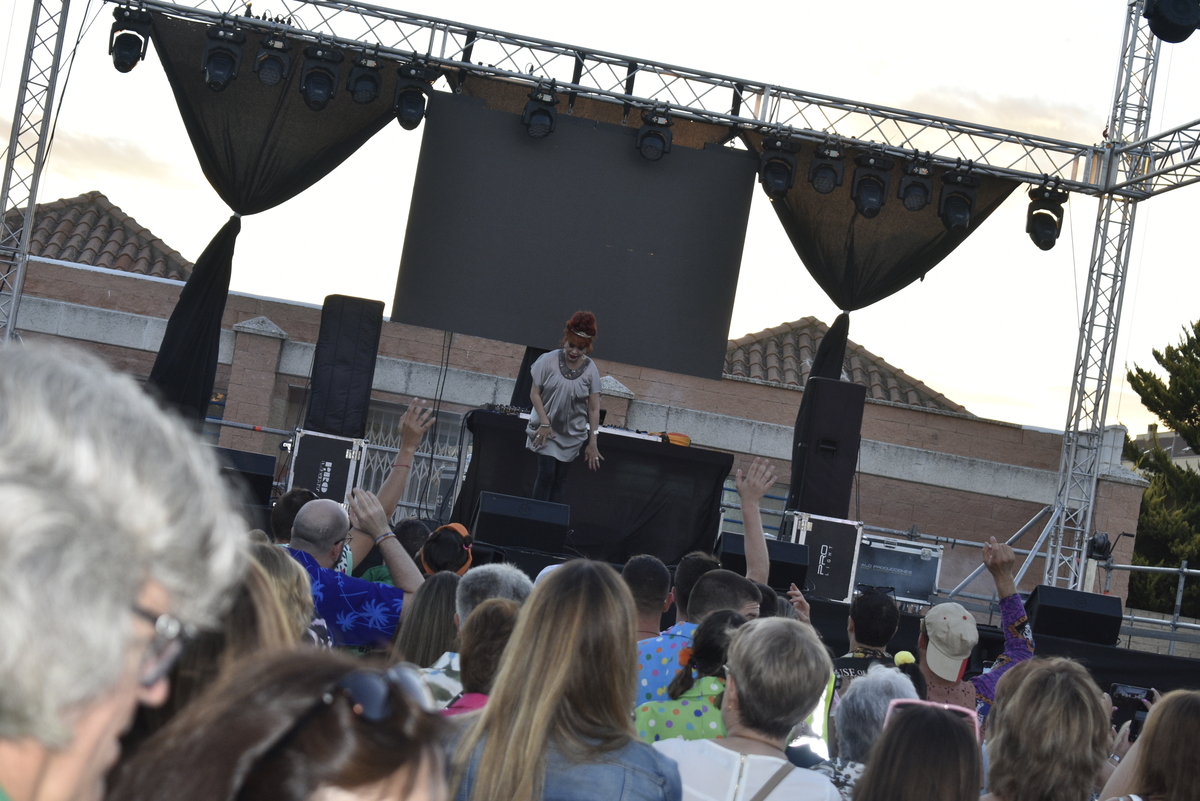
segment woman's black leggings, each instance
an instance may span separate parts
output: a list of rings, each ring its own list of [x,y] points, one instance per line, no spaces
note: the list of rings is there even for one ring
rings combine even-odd
[[[544,454],[536,454],[537,464],[537,473],[532,498],[538,500],[542,500],[561,504],[567,475],[571,462],[562,462],[551,456]]]

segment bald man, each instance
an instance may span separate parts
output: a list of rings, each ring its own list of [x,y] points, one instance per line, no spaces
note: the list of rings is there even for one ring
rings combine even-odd
[[[305,504],[297,514],[292,527],[290,553],[309,573],[317,614],[324,619],[335,644],[345,646],[386,646],[391,640],[402,613],[405,592],[415,592],[424,581],[420,571],[388,527],[386,514],[375,495],[366,490],[354,489],[349,500],[349,514],[340,504],[328,499],[318,499]],[[371,537],[378,548],[393,579],[394,587],[359,579],[333,570],[351,537],[351,529],[356,529]]]

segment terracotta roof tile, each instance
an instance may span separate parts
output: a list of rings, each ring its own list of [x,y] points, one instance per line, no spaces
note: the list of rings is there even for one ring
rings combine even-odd
[[[728,344],[724,373],[729,376],[769,381],[787,386],[803,387],[807,381],[816,350],[828,329],[826,324],[811,316],[732,340]],[[963,413],[969,413],[966,409],[853,342],[849,342],[842,370],[842,378],[867,387],[869,398],[926,408]]]
[[[108,200],[101,192],[93,191],[77,197],[39,204],[35,211],[35,220],[30,243],[30,255],[154,276],[185,280],[190,276],[193,265]]]

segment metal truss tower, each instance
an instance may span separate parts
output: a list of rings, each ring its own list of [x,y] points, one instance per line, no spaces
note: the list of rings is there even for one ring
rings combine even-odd
[[[1139,201],[1200,181],[1200,120],[1150,137],[1148,127],[1160,44],[1142,20],[1143,0],[1129,0],[1112,116],[1105,143],[1087,145],[864,103],[436,19],[346,0],[276,0],[272,19],[249,16],[246,0],[193,0],[189,6],[163,0],[136,0],[137,8],[209,24],[234,25],[247,32],[376,53],[384,59],[421,62],[447,76],[482,75],[534,85],[553,80],[571,110],[576,96],[624,106],[625,117],[642,109],[665,109],[669,114],[730,127],[731,138],[747,130],[819,144],[833,139],[847,146],[871,147],[902,159],[920,153],[938,167],[966,168],[1037,185],[1052,181],[1061,190],[1100,198],[1062,454],[1055,511],[1035,550],[1044,549],[1046,583],[1080,587],[1085,544],[1091,529],[1103,435],[1136,208]],[[0,230],[0,326],[5,341],[12,336],[23,278],[38,180],[44,160],[69,0],[36,0],[0,201],[8,215]]]
[[[1091,589],[1082,586],[1087,541],[1090,537],[1119,323],[1129,263],[1138,198],[1105,191],[1100,197],[1082,313],[1067,422],[1065,427],[1052,532],[1047,542],[1044,583],[1076,589]],[[1110,151],[1103,164],[1107,172],[1100,181],[1103,186],[1113,186],[1121,175],[1144,175],[1155,158],[1153,150],[1147,142],[1156,72],[1161,43],[1151,32],[1142,15],[1142,0],[1129,3],[1107,143]],[[1145,186],[1135,182],[1128,186],[1145,191]],[[1130,148],[1122,146],[1131,143],[1144,143]]]
[[[18,307],[21,296],[38,187],[49,141],[51,121],[70,0],[34,0],[20,85],[17,98],[0,195],[0,342],[8,342],[14,336]]]

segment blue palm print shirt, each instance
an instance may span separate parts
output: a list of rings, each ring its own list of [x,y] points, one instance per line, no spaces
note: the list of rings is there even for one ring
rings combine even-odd
[[[324,619],[335,644],[339,646],[386,645],[390,642],[398,624],[405,592],[394,587],[365,580],[319,566],[314,558],[307,553],[296,549],[289,549],[290,555],[301,564],[310,576],[315,609],[318,616]]]

